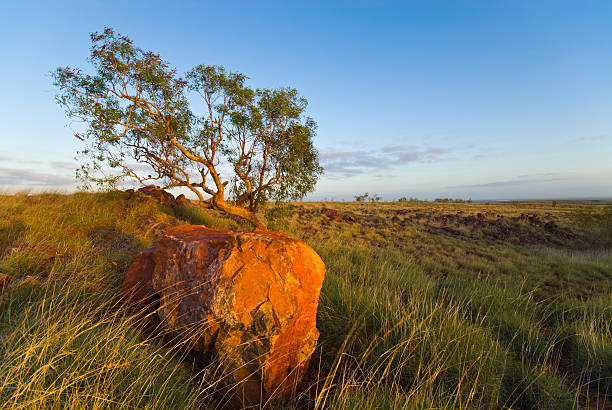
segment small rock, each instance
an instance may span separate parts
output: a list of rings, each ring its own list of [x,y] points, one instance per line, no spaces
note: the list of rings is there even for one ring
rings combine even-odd
[[[31,276],[25,276],[25,277],[21,279],[17,282],[15,283],[14,287],[17,288],[25,286],[32,286],[41,284],[39,280]]]
[[[544,224],[544,228],[548,231],[555,231],[558,227],[558,226],[554,221],[550,221]]]
[[[22,243],[15,243],[10,245],[5,249],[5,253],[6,255],[10,255],[25,250],[29,248],[29,245]]]
[[[43,258],[47,260],[51,260],[63,255],[48,246],[40,244],[33,247],[27,244],[21,243],[15,243],[6,248],[5,253],[7,255],[9,255],[24,251],[34,251],[40,254]]]
[[[1,291],[12,282],[13,278],[11,275],[0,273],[0,291]]]
[[[40,254],[45,258],[43,259],[52,260],[62,256],[62,254],[61,254],[55,250],[45,245],[40,244],[35,246],[32,249]]]

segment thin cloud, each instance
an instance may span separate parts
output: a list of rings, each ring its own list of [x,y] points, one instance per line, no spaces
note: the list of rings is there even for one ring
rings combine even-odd
[[[432,147],[434,148],[428,148],[427,152],[431,155],[439,155],[446,154],[452,152],[452,149],[448,148],[436,147]]]
[[[30,170],[7,168],[0,168],[0,185],[43,186],[68,186],[74,184],[74,178],[62,175],[44,173]]]
[[[406,164],[420,162],[422,163],[443,161],[448,159],[447,154],[453,152],[453,148],[437,147],[421,147],[413,145],[390,145],[384,146],[377,150],[367,150],[363,149],[355,150],[338,151],[334,150],[323,150],[319,155],[327,176],[332,179],[346,178],[367,173],[371,174],[378,171],[391,169]]]
[[[62,169],[69,169],[74,170],[77,166],[77,164],[73,162],[61,161],[53,161],[49,163],[53,168]]]
[[[27,160],[18,158],[14,158],[6,155],[0,155],[0,161],[6,161],[17,162],[23,164],[44,164],[44,161],[34,160]]]
[[[398,152],[409,151],[415,151],[419,149],[419,147],[415,145],[392,145],[388,146],[384,146],[381,150],[383,152],[395,152],[400,151]]]
[[[558,173],[537,173],[535,174],[530,174],[518,175],[517,178],[526,178],[543,177],[547,177],[561,175]]]
[[[479,184],[464,185],[450,186],[446,188],[480,188],[503,187],[530,184],[548,182],[559,181],[563,181],[569,178],[558,178],[545,178],[523,179],[506,180],[502,181],[496,181],[487,183]]]

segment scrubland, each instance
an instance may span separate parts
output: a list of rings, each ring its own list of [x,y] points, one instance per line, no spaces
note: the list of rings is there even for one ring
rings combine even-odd
[[[496,204],[396,203],[296,203],[267,206],[266,215],[270,229],[282,231],[308,242],[321,256],[327,266],[316,323],[321,334],[309,374],[285,408],[514,408],[518,409],[611,408],[612,402],[612,215],[609,204],[558,201]],[[193,223],[221,229],[245,229],[249,228],[222,215],[190,207],[169,210],[144,197],[131,198],[120,192],[89,194],[0,195],[0,271],[18,278],[33,276],[39,283],[6,289],[0,297],[0,408],[223,408],[226,399],[206,358],[194,356],[149,327],[143,316],[120,307],[116,295],[126,271],[138,252],[149,247],[168,226]],[[37,244],[54,251],[53,256],[32,248]],[[30,245],[8,253],[13,244]]]

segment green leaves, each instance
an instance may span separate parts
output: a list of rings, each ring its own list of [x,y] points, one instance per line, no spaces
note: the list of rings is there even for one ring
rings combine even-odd
[[[54,83],[58,90],[56,101],[66,109],[66,115],[76,121],[76,136],[88,145],[84,151],[90,161],[79,170],[85,180],[111,186],[123,180],[135,181],[143,185],[161,184],[165,188],[180,186],[188,188],[204,203],[215,206],[224,201],[225,186],[230,182],[235,201],[254,213],[260,204],[271,199],[297,199],[312,191],[322,170],[318,163],[318,154],[312,143],[317,128],[314,120],[303,116],[308,103],[294,88],[252,89],[246,85],[247,78],[244,74],[227,71],[223,66],[198,65],[182,78],[158,54],[135,47],[130,39],[107,28],[102,32],[91,34],[92,46],[89,61],[93,69],[90,73],[68,67],[60,67],[53,73]],[[199,115],[193,112],[189,102],[189,92],[197,93],[204,101],[205,109]],[[230,164],[234,172],[228,172],[223,164]]]

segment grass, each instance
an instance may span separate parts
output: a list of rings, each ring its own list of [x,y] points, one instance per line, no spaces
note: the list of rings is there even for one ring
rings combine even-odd
[[[606,224],[607,207],[558,201],[555,207],[545,202],[503,204],[367,203],[295,203],[268,210],[270,227],[307,241],[322,257],[328,268],[320,300],[317,325],[321,334],[306,382],[287,406],[291,408],[523,408],[608,408],[612,399],[612,260]],[[0,195],[0,271],[16,277],[35,276],[41,283],[5,291],[0,298],[0,408],[218,408],[224,400],[216,388],[214,372],[143,328],[142,320],[117,306],[116,293],[131,261],[170,225],[194,223],[222,229],[245,229],[244,225],[214,213],[189,207],[171,211],[141,197],[129,199],[124,193]],[[12,244],[46,245],[61,255],[51,259],[29,248],[9,254],[4,251]],[[543,221],[530,222],[520,214],[537,215]]]

